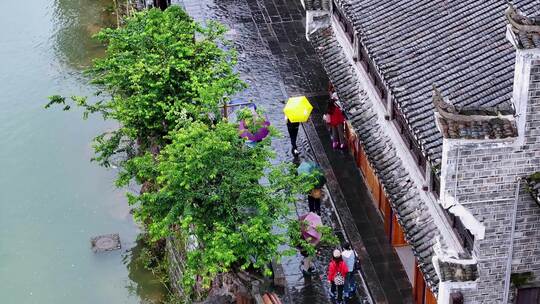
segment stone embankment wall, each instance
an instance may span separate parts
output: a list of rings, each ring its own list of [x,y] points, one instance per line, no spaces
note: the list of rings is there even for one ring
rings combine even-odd
[[[182,278],[182,269],[184,268],[184,264],[185,256],[179,252],[178,248],[177,243],[173,238],[168,238],[166,245],[166,252],[169,264],[169,276],[170,282],[172,286],[172,290],[177,293],[178,296],[182,296],[182,289],[179,282],[181,282]]]
[[[212,286],[208,294],[203,297],[199,303],[217,304],[222,303],[231,303],[235,301],[239,301],[239,303],[246,303],[250,302],[254,299],[260,299],[263,294],[270,290],[270,280],[245,272],[231,273],[219,274],[212,283]],[[166,245],[166,253],[169,265],[169,276],[172,291],[181,298],[184,296],[183,290],[181,284],[186,257],[187,248],[179,239],[169,238]],[[201,286],[194,286],[193,291],[196,297],[200,298],[202,290],[197,287]]]

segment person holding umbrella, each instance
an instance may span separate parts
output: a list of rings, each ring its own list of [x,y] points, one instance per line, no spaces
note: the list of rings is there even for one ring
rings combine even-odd
[[[310,212],[316,213],[316,214],[320,216],[321,214],[321,202],[322,190],[319,188],[315,188],[309,193],[308,198],[308,204]]]
[[[318,227],[322,226],[322,221],[320,217],[316,213],[310,212],[299,217],[301,233],[304,240],[315,246],[321,241],[322,234],[318,231]],[[309,254],[309,252],[300,246],[300,252],[304,258],[302,262],[302,272],[305,274],[310,274],[314,272],[314,268],[312,264],[313,254]]]
[[[301,96],[297,97],[293,97],[289,98],[286,105],[283,110],[286,118],[287,124],[287,129],[290,136],[292,151],[293,156],[297,157],[299,154],[298,148],[296,143],[299,129],[300,123],[307,121],[313,108],[305,96]]]
[[[321,214],[321,199],[322,193],[321,189],[324,185],[326,183],[326,179],[323,170],[315,162],[309,161],[303,161],[297,169],[298,175],[303,175],[309,178],[313,178],[315,184],[313,188],[308,195],[308,203],[310,212],[313,212],[319,215]]]
[[[295,123],[291,122],[287,117],[286,120],[287,128],[289,135],[290,139],[292,148],[292,153],[294,157],[296,157],[300,154],[298,150],[297,143],[297,138],[299,130],[300,123]]]

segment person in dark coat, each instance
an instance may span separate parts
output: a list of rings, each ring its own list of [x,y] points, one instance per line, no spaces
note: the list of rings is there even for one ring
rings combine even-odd
[[[300,154],[298,150],[297,144],[297,140],[300,123],[295,123],[291,122],[287,117],[286,119],[288,132],[290,137],[292,149],[292,153],[294,157],[296,157]]]
[[[308,197],[308,201],[309,211],[315,213],[320,216],[321,214],[321,199],[322,193],[321,189],[317,188],[315,188],[309,193]]]

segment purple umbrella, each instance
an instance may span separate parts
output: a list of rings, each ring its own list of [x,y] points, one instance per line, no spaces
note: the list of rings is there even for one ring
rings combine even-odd
[[[248,128],[246,125],[244,120],[242,120],[239,124],[240,136],[245,138],[251,141],[256,142],[260,141],[267,137],[269,133],[269,131],[268,127],[270,126],[270,122],[267,120],[264,121],[261,128],[259,128],[256,132],[252,133]]]
[[[301,229],[303,238],[308,241],[314,245],[318,244],[320,240],[322,235],[317,231],[317,227],[322,226],[322,222],[320,216],[312,212],[306,214],[299,217],[299,219],[301,222]]]

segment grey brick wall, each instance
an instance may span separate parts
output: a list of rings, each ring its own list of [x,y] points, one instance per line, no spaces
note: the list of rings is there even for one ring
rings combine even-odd
[[[486,228],[484,240],[475,240],[473,254],[478,259],[479,277],[476,290],[462,290],[466,303],[503,303],[503,291],[511,232],[511,224],[517,180],[540,170],[540,60],[533,60],[529,88],[524,144],[481,142],[472,143],[465,140],[444,142],[447,146],[446,173],[442,178],[446,191],[471,212]],[[512,273],[533,272],[534,278],[532,283],[540,283],[540,208],[526,191],[522,181],[519,193],[516,221],[516,228],[513,241]]]

